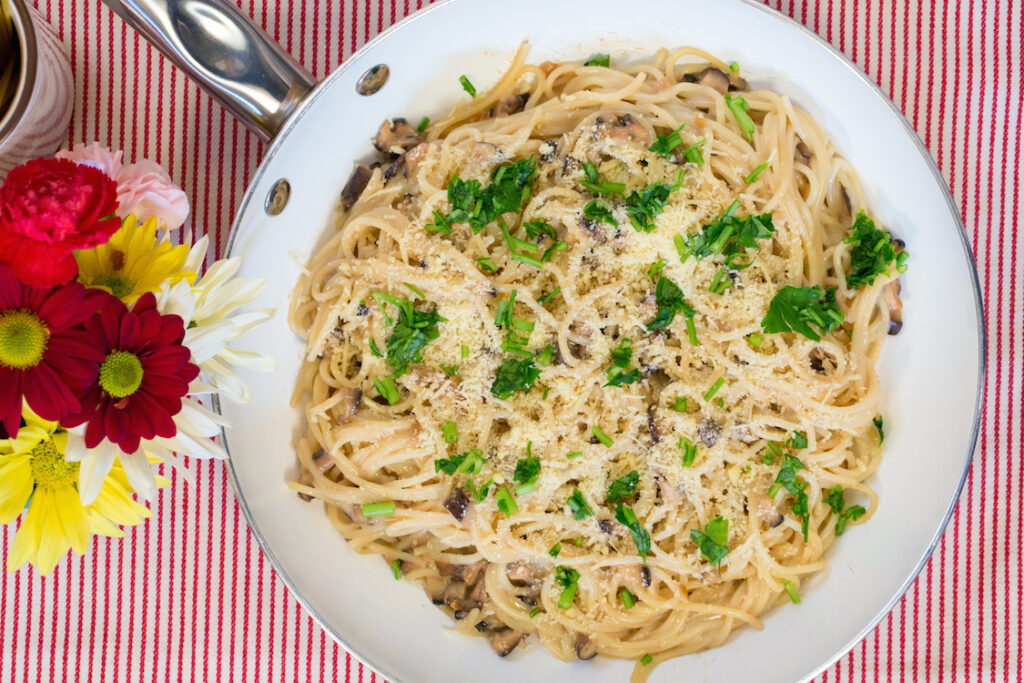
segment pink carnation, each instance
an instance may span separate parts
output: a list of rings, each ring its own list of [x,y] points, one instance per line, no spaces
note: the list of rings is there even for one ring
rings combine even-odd
[[[168,230],[174,230],[182,226],[190,210],[189,202],[184,192],[174,184],[162,167],[151,161],[145,160],[127,166],[123,165],[123,151],[110,151],[97,143],[86,145],[79,143],[70,150],[61,150],[55,156],[101,170],[118,183],[117,195],[118,207],[115,213],[122,218],[133,212],[140,221],[153,217],[158,218]]]

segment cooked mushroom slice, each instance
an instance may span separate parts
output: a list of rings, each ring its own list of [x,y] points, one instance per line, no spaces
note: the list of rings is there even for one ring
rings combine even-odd
[[[708,67],[703,70],[689,74],[685,74],[682,78],[683,81],[697,83],[714,89],[723,95],[730,91],[741,91],[747,89],[747,82],[741,77],[728,74],[714,67]]]
[[[401,172],[405,172],[407,153],[403,153],[403,154],[386,166],[384,168],[382,172],[382,181],[386,184]]]
[[[492,637],[491,642],[492,649],[500,656],[504,657],[511,653],[525,637],[526,633],[511,629],[507,629],[497,633]]]
[[[698,436],[705,446],[709,448],[713,447],[719,438],[722,430],[722,425],[709,418],[705,418],[698,424]]]
[[[385,120],[380,126],[374,140],[374,146],[383,153],[396,157],[404,153],[422,142],[422,139],[417,131],[404,118],[397,118],[390,121]]]
[[[472,601],[481,605],[489,600],[485,581],[481,580],[476,583],[472,590],[470,597]]]
[[[433,604],[439,606],[444,604],[444,599],[447,583],[444,578],[437,576],[430,576],[425,579],[425,589],[428,596],[431,600]]]
[[[772,528],[779,526],[783,520],[783,516],[775,507],[771,499],[763,495],[759,495],[756,499],[758,513],[762,520]]]
[[[522,111],[530,97],[530,93],[527,92],[516,95],[511,95],[503,99],[491,109],[490,114],[493,117],[507,116]]]
[[[653,443],[656,444],[660,442],[665,434],[664,428],[658,416],[656,405],[651,404],[647,411],[647,427]]]
[[[540,155],[540,161],[543,163],[550,163],[556,158],[558,147],[558,139],[552,139],[544,142],[539,146],[538,151]]]
[[[890,315],[889,335],[896,335],[902,330],[902,302],[900,296],[901,286],[900,281],[897,279],[888,283],[883,290]]]
[[[319,449],[313,456],[313,464],[321,473],[325,473],[335,463],[330,456],[324,449]],[[315,481],[311,471],[305,468],[299,478],[299,483],[310,487],[314,485]],[[305,502],[309,502],[313,500],[313,496],[301,492],[297,495]]]
[[[487,563],[483,560],[479,560],[467,565],[460,565],[457,569],[457,573],[467,585],[475,585],[481,577]]]
[[[460,610],[467,609],[466,599],[468,592],[468,587],[463,581],[454,580],[449,582],[444,590],[443,597],[444,604],[454,610]]]
[[[597,523],[601,531],[606,534],[612,534],[614,530],[611,520],[607,519],[599,519]]]
[[[464,519],[468,506],[469,502],[468,498],[461,488],[454,488],[444,502],[444,506],[452,515],[456,519],[460,521]]]
[[[637,143],[647,148],[651,141],[651,135],[636,118],[627,113],[610,119],[598,116],[595,121],[598,131],[607,138],[621,142]]]
[[[806,164],[813,158],[814,154],[810,147],[802,141],[797,143],[794,157]]]
[[[510,581],[515,585],[523,585],[532,584],[540,581],[543,577],[543,570],[539,567],[531,563],[525,562],[517,562],[507,565],[507,575]]]
[[[362,389],[357,387],[353,388],[345,388],[337,389],[337,393],[343,396],[337,405],[338,413],[336,419],[337,424],[344,424],[350,421],[353,416],[357,413],[360,407],[363,395]]]
[[[589,660],[596,656],[597,652],[596,645],[587,635],[580,633],[576,636],[575,645],[575,652],[579,660]]]
[[[344,210],[349,210],[356,202],[362,194],[372,175],[372,169],[363,163],[356,166],[341,193],[341,201]]]
[[[635,589],[637,586],[648,587],[651,585],[651,573],[648,566],[637,564],[621,566],[616,570],[621,582]]]

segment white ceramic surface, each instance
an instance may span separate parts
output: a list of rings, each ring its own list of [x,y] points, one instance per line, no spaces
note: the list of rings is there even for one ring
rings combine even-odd
[[[284,322],[289,295],[299,271],[288,252],[307,255],[319,239],[354,160],[370,154],[369,138],[382,119],[402,114],[412,120],[443,111],[463,95],[457,77],[464,72],[480,90],[495,80],[521,39],[532,41],[532,60],[585,58],[596,51],[611,51],[615,60],[654,53],[659,46],[698,45],[728,61],[737,60],[752,83],[784,92],[815,115],[859,171],[879,221],[905,238],[912,256],[904,281],[905,325],[901,334],[889,340],[881,362],[887,435],[884,461],[873,481],[882,501],[869,524],[851,529],[828,553],[829,568],[805,586],[803,603],[777,609],[766,618],[764,631],[741,630],[723,648],[669,662],[655,670],[651,681],[793,681],[811,676],[843,653],[886,613],[917,573],[939,536],[957,495],[973,449],[982,366],[981,311],[972,263],[955,208],[932,162],[901,116],[865,75],[804,28],[758,5],[741,1],[651,0],[587,0],[583,2],[454,0],[415,15],[374,41],[335,73],[276,140],[255,179],[234,227],[230,253],[244,258],[243,275],[269,277],[259,306],[277,306],[277,318],[246,339],[246,346],[278,359],[276,373],[247,375],[255,397],[250,405],[223,404],[222,410],[234,426],[226,436],[237,493],[260,544],[292,591],[327,631],[392,681],[553,681],[579,677],[595,683],[627,681],[631,663],[597,659],[587,663],[562,664],[537,644],[500,661],[484,640],[454,635],[450,620],[430,604],[418,585],[396,582],[381,558],[355,555],[329,524],[320,505],[303,503],[284,484],[294,467],[291,441],[301,419],[288,403],[303,347]],[[357,96],[354,81],[378,62],[390,65],[391,79],[376,96]],[[283,214],[270,218],[263,210],[264,198],[279,177],[291,182],[291,198]]]

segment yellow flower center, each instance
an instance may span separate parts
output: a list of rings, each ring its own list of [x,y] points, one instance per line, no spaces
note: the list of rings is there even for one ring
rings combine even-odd
[[[32,475],[37,485],[56,489],[76,483],[79,469],[79,463],[65,460],[64,455],[55,445],[51,436],[32,449],[30,460]]]
[[[34,366],[40,362],[45,351],[49,336],[49,329],[37,316],[27,310],[11,310],[0,313],[0,365],[19,370]]]
[[[124,398],[134,393],[141,384],[143,376],[143,370],[140,360],[135,354],[125,351],[116,350],[111,352],[100,366],[99,383],[102,389],[115,398]]]
[[[132,293],[135,286],[133,282],[122,274],[114,272],[99,274],[93,281],[93,286],[100,286],[109,289],[114,296],[120,299],[123,299]]]

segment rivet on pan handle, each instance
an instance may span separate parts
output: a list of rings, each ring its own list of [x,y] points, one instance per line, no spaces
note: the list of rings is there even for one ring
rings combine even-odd
[[[297,62],[256,26],[232,4],[223,0],[102,0],[105,4],[225,107],[228,112],[266,141],[272,139],[288,117],[314,85],[315,79]]]

